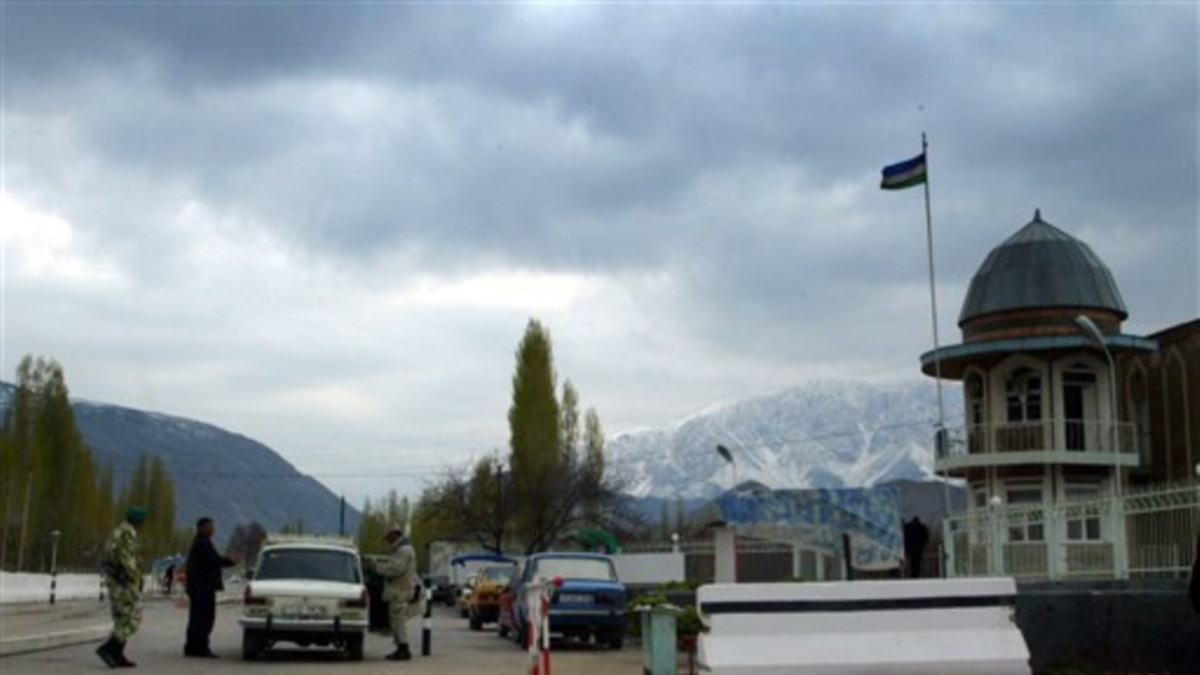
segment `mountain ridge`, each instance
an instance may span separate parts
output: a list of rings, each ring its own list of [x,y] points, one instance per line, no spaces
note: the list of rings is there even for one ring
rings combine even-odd
[[[71,399],[76,425],[99,466],[107,463],[113,468],[114,482],[118,490],[128,482],[142,454],[161,456],[175,487],[175,527],[190,527],[199,516],[211,516],[227,531],[238,525],[256,521],[270,532],[286,526],[301,526],[306,532],[336,534],[341,528],[341,499],[317,480],[298,471],[291,463],[263,443],[209,423],[160,412],[153,412],[85,399]],[[17,389],[10,383],[0,383],[0,407],[6,415]],[[345,531],[354,532],[361,515],[348,504],[345,509]]]

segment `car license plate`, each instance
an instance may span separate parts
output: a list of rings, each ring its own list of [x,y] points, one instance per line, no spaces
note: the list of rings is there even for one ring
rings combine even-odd
[[[317,618],[325,616],[325,608],[320,606],[298,605],[291,605],[283,608],[281,613],[285,616],[297,618]]]
[[[593,601],[593,596],[589,594],[569,593],[564,593],[559,595],[559,600],[561,603],[584,604],[591,604]]]

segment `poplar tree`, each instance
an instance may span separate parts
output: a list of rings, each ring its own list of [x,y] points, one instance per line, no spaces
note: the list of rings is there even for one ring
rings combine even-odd
[[[598,414],[594,408],[589,408],[585,416],[584,453],[580,481],[583,494],[581,500],[585,520],[594,523],[599,521],[605,502],[616,493],[605,485],[606,466],[604,452],[604,435]]]
[[[544,550],[553,534],[553,521],[558,510],[559,492],[565,486],[563,482],[559,406],[555,396],[556,384],[550,335],[540,322],[530,319],[516,353],[516,370],[512,383],[512,402],[508,415],[510,435],[510,451],[509,462],[513,475],[514,495],[519,504],[515,519],[518,538],[524,541],[528,551]]]
[[[172,553],[177,549],[174,525],[174,487],[165,467],[164,461],[161,455],[154,455],[149,461],[145,500],[144,504],[149,510],[149,517],[142,531],[143,546],[149,556],[156,557]]]
[[[578,449],[581,435],[578,393],[572,382],[568,379],[563,383],[560,407],[561,462],[564,471],[568,473],[573,472],[578,462]]]
[[[506,542],[518,542],[526,554],[547,549],[573,528],[604,527],[623,532],[637,526],[639,519],[622,493],[622,481],[606,474],[603,431],[595,409],[588,409],[580,432],[579,395],[571,381],[564,382],[561,401],[557,400],[552,348],[548,332],[537,320],[530,320],[516,353],[516,367],[512,382],[512,403],[508,413],[510,445],[506,464],[498,453],[458,468],[448,468],[441,481],[423,491],[418,511],[423,543],[438,539],[472,540],[479,547],[496,552],[506,552]]]
[[[357,541],[360,551],[365,554],[383,554],[388,552],[383,538],[386,532],[387,525],[384,514],[376,510],[370,499],[366,497],[363,504],[357,535]]]

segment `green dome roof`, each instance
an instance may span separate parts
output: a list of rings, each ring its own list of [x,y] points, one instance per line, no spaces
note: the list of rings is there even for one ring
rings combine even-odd
[[[1087,245],[1044,221],[1037,210],[1033,220],[991,252],[972,279],[959,319],[960,327],[971,319],[992,313],[1035,308],[1091,308],[1114,311],[1123,321],[1128,314],[1116,284],[1109,270]]]

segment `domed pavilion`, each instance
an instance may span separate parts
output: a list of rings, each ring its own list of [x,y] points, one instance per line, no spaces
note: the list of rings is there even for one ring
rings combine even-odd
[[[1083,507],[1061,522],[1046,517],[1045,506],[1096,503],[1121,495],[1130,472],[1139,466],[1139,440],[1126,403],[1122,403],[1117,386],[1121,363],[1157,350],[1156,341],[1120,332],[1128,313],[1112,273],[1088,245],[1043,220],[1039,210],[1030,222],[990,252],[972,279],[958,320],[963,342],[921,355],[923,373],[962,382],[966,425],[943,429],[938,437],[936,467],[940,474],[965,480],[970,493],[968,514],[981,523],[1003,507],[1005,523],[964,534],[983,555],[970,566],[1054,578],[1094,568],[1123,569],[1124,525],[1114,511]]]

